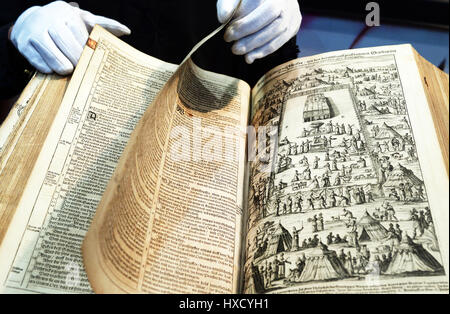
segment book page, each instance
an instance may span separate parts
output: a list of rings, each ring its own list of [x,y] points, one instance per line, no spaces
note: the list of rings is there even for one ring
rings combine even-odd
[[[44,75],[45,74],[36,73],[30,81],[13,107],[7,117],[0,126],[0,173],[9,157],[24,127],[27,123],[33,111],[34,107],[37,103],[42,95],[42,92],[48,83],[49,78]]]
[[[162,87],[176,70],[177,66],[160,61],[139,52],[97,26],[71,79],[70,86],[64,97],[44,145],[29,178],[12,221],[0,248],[0,293],[12,292],[19,293],[35,292],[44,293],[90,293],[92,290],[84,270],[81,252],[81,245],[104,191],[135,126]]]
[[[297,60],[281,65],[264,76],[253,90],[251,124],[258,129],[258,140],[254,144],[257,155],[250,168],[249,214],[245,274],[245,293],[375,293],[448,292],[448,178],[429,108],[411,46],[405,45],[329,53]]]
[[[240,269],[241,235],[245,165],[245,128],[248,120],[250,88],[247,84],[239,80],[201,70],[188,60],[177,71],[165,86],[136,129],[130,141],[113,178],[108,186],[83,245],[83,253],[88,276],[96,293],[230,293],[238,291]]]
[[[437,131],[438,138],[447,172],[447,176],[449,173],[449,75],[438,68],[422,57],[415,51],[416,60],[421,74],[421,78],[433,118],[433,121]]]
[[[4,125],[0,130],[0,137],[7,135],[2,139],[6,139],[4,149],[0,154],[0,200],[0,244],[2,242],[21,199],[22,194],[26,188],[30,173],[33,169],[44,144],[59,108],[70,79],[69,77],[60,77],[56,75],[45,75],[37,74],[30,82],[13,109]]]

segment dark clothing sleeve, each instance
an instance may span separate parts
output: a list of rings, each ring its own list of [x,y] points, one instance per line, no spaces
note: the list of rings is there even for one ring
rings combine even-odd
[[[8,32],[13,23],[0,27],[0,99],[7,99],[18,95],[24,88],[30,78],[30,75],[33,70],[33,68],[11,43],[8,38]]]

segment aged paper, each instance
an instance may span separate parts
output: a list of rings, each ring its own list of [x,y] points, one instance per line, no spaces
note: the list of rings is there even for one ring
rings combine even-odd
[[[100,28],[96,28],[77,68],[72,78],[71,87],[66,94],[51,130],[29,179],[13,220],[0,249],[0,292],[46,292],[50,293],[72,292],[83,293],[92,291],[84,270],[81,254],[82,241],[109,180],[136,124],[162,87],[178,66],[165,63],[140,53]]]
[[[248,119],[250,88],[245,82],[220,75],[202,71],[189,60],[183,64],[165,86],[153,104],[145,114],[132,137],[100,204],[83,246],[84,260],[94,291],[102,293],[128,292],[135,293],[229,293],[238,291],[242,216],[245,163],[245,127]]]
[[[254,144],[259,147],[267,141],[265,149],[257,152],[261,155],[270,154],[270,158],[259,158],[252,163],[250,171],[249,215],[245,275],[245,293],[343,293],[448,292],[448,178],[411,45],[400,46],[337,52],[300,59],[280,66],[268,73],[253,90],[252,124],[257,128],[270,127],[266,136]]]
[[[48,83],[49,79],[43,74],[36,73],[33,78],[27,86],[22,94],[11,110],[7,118],[3,122],[0,127],[0,173],[12,152],[23,129],[27,123],[33,111],[35,106],[39,100],[45,87]]]
[[[164,87],[153,104],[144,115],[130,140],[113,177],[103,197],[83,245],[83,255],[89,278],[95,292],[104,293],[223,293],[238,292],[240,287],[240,268],[243,220],[246,140],[245,130],[248,119],[250,99],[250,87],[244,82],[225,76],[204,71],[194,65],[189,58],[201,45],[220,31],[233,18],[234,12],[228,21],[196,45]]]
[[[150,103],[178,67],[147,56],[126,45],[97,27],[93,32],[75,72],[70,86],[47,139],[24,192],[20,193],[21,199],[5,240],[0,248],[0,254],[5,257],[0,264],[1,292],[92,292],[82,265],[80,246],[100,199],[135,126]],[[230,167],[214,177],[216,184],[228,184],[221,190],[226,192],[219,201],[231,203],[234,211],[230,218],[230,213],[223,215],[216,207],[215,212],[219,217],[216,228],[225,231],[217,236],[209,218],[215,217],[210,212],[196,229],[206,227],[207,233],[220,238],[222,250],[231,256],[238,255],[240,232],[231,232],[231,226],[241,226],[240,218],[242,199],[242,182],[238,181],[244,171],[238,158],[244,159],[244,136],[239,128],[224,134],[225,145],[232,145],[232,149],[227,152],[234,158]],[[250,90],[246,84],[216,76],[215,80],[221,83],[214,86],[207,73],[192,66],[192,76],[201,79],[196,87],[191,81],[183,86],[206,88],[211,95],[192,104],[189,90],[182,91],[185,103],[202,106],[201,110],[210,110],[209,105],[216,106],[228,101],[229,107],[222,111],[222,127],[239,126],[239,121],[247,121],[248,107],[241,107],[241,99],[248,106]],[[213,126],[216,116],[215,111],[206,122],[205,133],[214,137],[206,143],[199,156],[211,154],[208,150],[219,144]],[[212,269],[208,271],[210,278],[230,275],[226,284],[237,285],[235,265],[224,259],[232,270]],[[12,143],[10,137],[11,131],[20,130],[15,120],[1,130],[4,142]],[[225,27],[226,23],[196,46],[191,54],[207,40]],[[168,131],[165,121],[160,121],[159,136]],[[232,194],[231,189],[238,189],[233,201],[224,199]],[[44,86],[49,81],[45,77],[42,84],[37,78],[31,82]],[[42,86],[29,86],[30,94],[40,95],[32,91]],[[215,96],[220,97],[220,104],[215,103],[209,104]],[[27,103],[28,94],[24,92],[22,102]],[[148,152],[155,158],[159,154],[156,150]],[[3,156],[6,162],[10,155],[6,152]],[[152,159],[158,169],[158,159]],[[201,176],[198,170],[191,168],[197,175]],[[162,118],[158,113],[153,119]],[[200,170],[212,170],[206,166]],[[214,255],[211,250],[204,254]],[[219,290],[223,283],[218,280]],[[196,129],[197,119],[192,126]],[[192,173],[184,173],[192,178]],[[215,289],[213,281],[210,289]],[[199,169],[205,165],[197,164]],[[236,95],[237,101],[231,101]]]
[[[437,136],[440,144],[445,165],[446,165],[447,175],[449,174],[449,93],[449,75],[439,69],[421,56],[415,51],[416,60],[418,65],[424,90],[425,91],[435,127],[437,131]]]

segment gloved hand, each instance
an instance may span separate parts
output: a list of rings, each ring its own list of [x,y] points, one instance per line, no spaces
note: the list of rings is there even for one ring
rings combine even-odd
[[[224,37],[227,42],[236,41],[232,48],[233,53],[237,55],[245,55],[246,62],[250,64],[257,59],[261,59],[277,50],[298,33],[302,19],[298,0],[242,0],[241,5],[235,15],[234,20],[228,27]],[[239,3],[239,0],[218,0],[217,6],[218,20],[223,23],[227,21]]]
[[[97,23],[115,35],[119,36],[132,33],[127,27],[114,20],[99,16],[94,15],[62,1],[56,1],[42,7],[35,6],[28,9],[19,16],[12,29],[11,34],[11,40],[14,45],[25,58],[39,71],[47,74],[55,72],[61,75],[66,75],[72,73],[82,53],[82,51],[88,39],[89,33]]]

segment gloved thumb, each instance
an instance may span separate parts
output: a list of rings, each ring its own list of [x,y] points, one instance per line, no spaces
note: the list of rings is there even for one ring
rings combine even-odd
[[[95,15],[89,12],[84,10],[78,9],[81,18],[84,22],[90,32],[96,24],[101,26],[116,36],[128,35],[131,34],[131,30],[126,26],[112,19],[101,16]]]
[[[218,0],[217,3],[217,13],[219,22],[223,24],[224,23],[228,21],[236,8],[239,4],[241,0]]]

